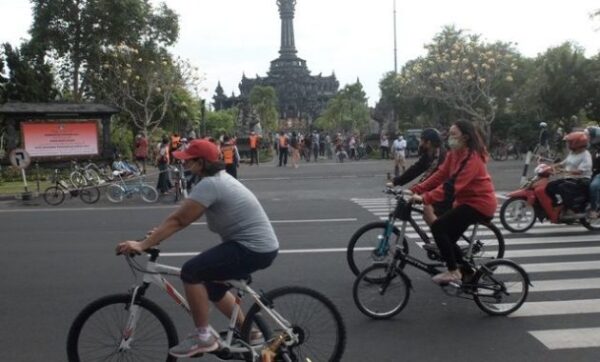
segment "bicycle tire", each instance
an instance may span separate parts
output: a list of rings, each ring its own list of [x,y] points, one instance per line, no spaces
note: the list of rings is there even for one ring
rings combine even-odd
[[[387,226],[387,221],[379,221],[366,224],[357,230],[350,239],[347,249],[347,261],[351,271],[354,275],[358,276],[360,272],[375,261],[379,261],[383,262],[394,255],[392,253],[392,248],[388,248],[388,252],[384,257],[378,256],[373,254],[374,248],[378,246],[379,240],[376,236],[372,241],[369,237],[365,237],[365,244],[368,245],[360,246],[359,244],[359,248],[374,247],[367,257],[368,258],[363,258],[365,262],[358,262],[361,258],[357,258],[355,254],[363,249],[357,250],[357,245],[362,236],[376,229],[382,229],[377,235],[383,235]],[[404,238],[402,246],[404,252],[408,253],[409,249],[407,240]],[[400,231],[395,225],[393,231],[397,241],[399,237]],[[367,265],[366,259],[370,261]]]
[[[182,200],[181,182],[180,180],[176,180],[174,187],[175,191],[174,192],[174,202],[177,203],[181,198]]]
[[[579,221],[582,226],[583,226],[590,231],[599,231],[600,229],[600,219],[582,218]]]
[[[517,264],[509,260],[503,259],[497,259],[489,262],[480,267],[474,275],[472,287],[474,291],[473,297],[475,302],[479,308],[490,315],[499,316],[507,315],[515,311],[520,308],[527,298],[530,283],[527,273]],[[513,303],[507,303],[504,299],[518,292],[522,293]],[[511,273],[504,269],[513,269]]]
[[[530,205],[527,202],[524,198],[513,197],[504,201],[501,207],[500,212],[500,220],[504,228],[511,232],[516,233],[520,233],[525,232],[531,228],[535,224],[536,220],[536,213],[534,208]],[[521,203],[524,208],[526,213],[528,209],[529,211],[530,217],[524,225],[523,227],[516,226],[512,224],[509,220],[509,216],[507,213],[511,204],[515,203]],[[522,215],[518,216],[522,218]]]
[[[63,190],[57,186],[52,186],[50,187],[49,187],[44,191],[43,198],[46,203],[50,205],[55,206],[59,205],[63,202],[65,198],[65,194]]]
[[[153,203],[157,201],[158,199],[158,191],[153,187],[149,185],[142,185],[140,189],[140,193],[142,200],[143,200],[148,203]]]
[[[97,171],[93,169],[89,168],[90,169],[84,169],[84,176],[89,182],[90,183],[94,185],[99,185],[101,182],[101,178]]]
[[[97,202],[99,200],[100,196],[100,192],[99,188],[94,186],[95,187],[86,187],[80,190],[79,192],[79,196],[81,200],[85,203],[89,204],[93,204]]]
[[[87,181],[83,173],[79,171],[74,171],[70,174],[69,178],[72,184],[77,188],[86,186],[87,185]]]
[[[333,303],[326,296],[312,289],[296,286],[288,286],[275,289],[263,295],[262,300],[288,323],[299,336],[299,343],[289,346],[282,344],[276,354],[275,361],[283,361],[285,356],[294,361],[341,361],[346,342],[346,329],[341,315]],[[262,330],[267,330],[267,334],[262,333],[270,338],[264,342],[269,343],[269,339],[277,335],[278,327],[271,321],[270,317],[263,317],[261,313],[261,306],[255,303],[248,311],[241,333],[243,340],[249,341],[252,328],[256,325]],[[327,351],[322,351],[318,346],[319,342],[324,344]],[[333,327],[333,331],[327,331],[328,327]],[[331,333],[335,334],[333,342],[331,338]],[[292,311],[286,308],[297,308]],[[265,324],[261,326],[257,321]]]
[[[131,294],[115,294],[103,297],[90,303],[79,313],[70,327],[67,339],[67,354],[69,362],[84,362],[93,358],[86,353],[98,341],[98,349],[106,349],[106,359],[118,352],[127,319],[131,302]],[[165,311],[153,302],[143,297],[139,297],[135,304],[141,307],[140,316],[136,323],[135,333],[131,343],[131,348],[124,352],[126,357],[130,357],[141,348],[146,347],[152,349],[138,356],[141,360],[148,361],[154,358],[158,361],[176,361],[176,358],[169,355],[169,348],[178,344],[177,332],[172,321]],[[155,337],[160,326],[164,335],[159,336],[161,342],[148,341],[148,339]],[[88,329],[98,328],[99,329],[90,335],[92,340],[88,340]],[[141,325],[146,322],[154,322],[146,329]],[[107,338],[106,342],[100,342],[101,338]],[[111,321],[107,321],[110,317]]]
[[[353,296],[354,302],[361,313],[373,319],[388,319],[396,315],[402,311],[407,304],[410,296],[410,282],[404,273],[392,266],[393,270],[388,270],[389,264],[381,264],[373,265],[362,271],[353,284]],[[391,294],[398,291],[400,294],[396,296]],[[389,306],[382,304],[386,301],[391,304]]]
[[[108,200],[113,203],[118,203],[122,202],[124,197],[125,191],[122,186],[116,184],[112,184],[107,187],[106,191],[106,195]]]
[[[500,259],[504,257],[505,251],[505,241],[503,236],[501,232],[497,226],[491,222],[487,223],[481,223],[477,224],[479,228],[483,227],[487,228],[492,231],[493,234],[497,243],[497,251],[492,258],[495,259]],[[478,238],[476,233],[476,240],[474,241],[474,248],[478,248],[478,252],[473,254],[473,258],[484,258],[488,254],[485,250],[486,242],[494,239],[484,239]],[[473,243],[470,239],[463,234],[462,238],[468,242]]]

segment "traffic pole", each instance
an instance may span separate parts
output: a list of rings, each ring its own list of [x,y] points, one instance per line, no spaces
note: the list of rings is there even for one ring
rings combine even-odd
[[[527,179],[528,169],[530,163],[533,155],[534,154],[530,151],[528,151],[526,155],[525,162],[520,182],[521,185],[525,183]]]

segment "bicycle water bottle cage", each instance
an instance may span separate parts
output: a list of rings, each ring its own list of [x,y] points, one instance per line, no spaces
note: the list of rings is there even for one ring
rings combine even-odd
[[[394,216],[395,218],[403,221],[407,221],[410,219],[411,209],[410,205],[407,201],[400,197],[397,201],[396,207],[394,211]]]

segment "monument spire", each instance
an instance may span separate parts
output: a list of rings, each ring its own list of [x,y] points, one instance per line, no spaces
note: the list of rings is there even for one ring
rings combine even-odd
[[[293,22],[296,2],[296,0],[277,0],[277,4],[279,8],[281,23],[281,45],[279,53],[280,53],[281,57],[288,58],[295,58],[297,52],[295,47],[294,32]]]

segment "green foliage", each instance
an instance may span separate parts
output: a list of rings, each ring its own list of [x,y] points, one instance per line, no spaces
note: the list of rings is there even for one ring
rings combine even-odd
[[[263,134],[268,134],[277,129],[278,117],[279,113],[277,107],[278,103],[276,91],[272,86],[254,86],[250,92],[249,99],[250,104],[255,110],[260,120],[263,132]]]
[[[324,114],[315,121],[315,127],[325,130],[330,131],[359,132],[363,134],[367,132],[370,117],[366,94],[363,89],[361,84],[359,82],[346,86],[338,92],[336,96],[329,101]]]
[[[206,135],[212,135],[213,137],[217,137],[221,134],[233,134],[235,122],[235,118],[237,114],[237,108],[233,108],[225,110],[210,112],[206,112],[205,118],[206,122],[206,125],[202,125],[206,128]]]
[[[132,160],[132,152],[134,145],[134,135],[132,131],[125,125],[117,123],[114,123],[111,129],[111,139],[118,152],[122,157],[124,159]]]
[[[44,60],[31,55],[30,50],[26,45],[22,46],[20,50],[12,47],[8,42],[2,45],[2,53],[4,56],[8,70],[8,79],[0,78],[0,100],[4,99],[25,102],[45,102],[53,100],[57,94],[54,85],[53,74],[49,65]],[[0,75],[2,72],[3,61],[0,58]]]

